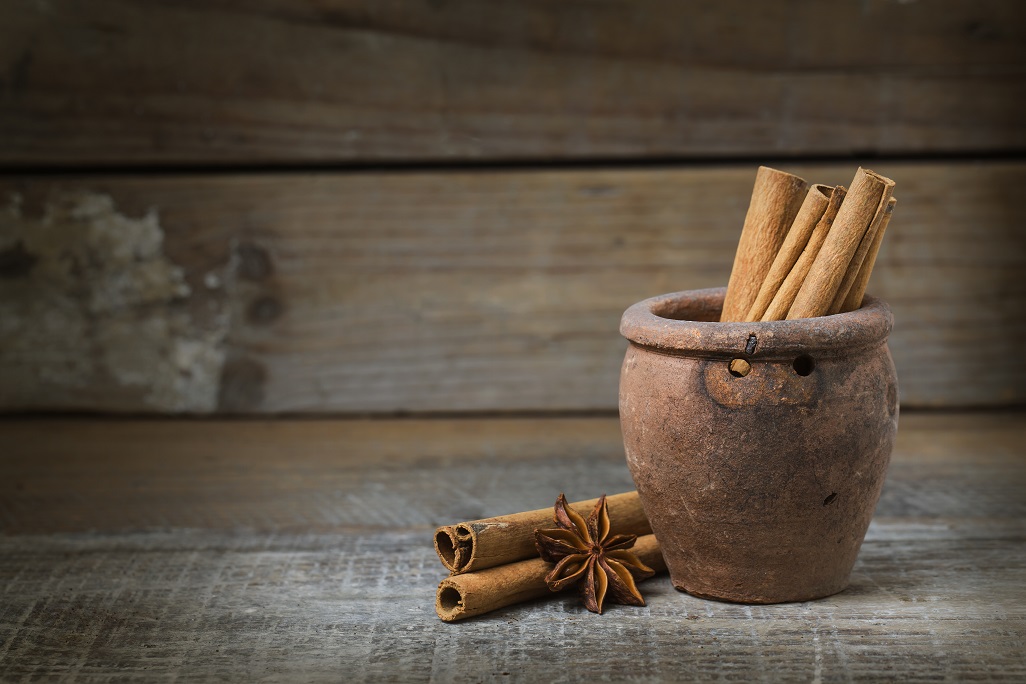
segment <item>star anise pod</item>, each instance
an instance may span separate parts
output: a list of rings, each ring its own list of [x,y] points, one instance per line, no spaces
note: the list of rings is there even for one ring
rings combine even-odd
[[[568,506],[565,496],[561,493],[554,506],[554,520],[559,529],[535,530],[536,546],[543,559],[556,564],[546,577],[546,582],[551,591],[559,591],[578,582],[584,604],[589,611],[600,613],[608,590],[613,602],[644,607],[645,602],[634,581],[634,577],[645,578],[653,575],[654,571],[645,565],[628,549],[634,545],[637,535],[610,535],[610,524],[605,494],[600,499],[586,520]]]

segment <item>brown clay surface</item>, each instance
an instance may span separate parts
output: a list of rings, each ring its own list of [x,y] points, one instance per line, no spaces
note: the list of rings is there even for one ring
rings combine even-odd
[[[864,307],[852,313],[793,321],[745,323],[714,323],[724,290],[700,290],[653,298],[632,306],[624,315],[620,330],[631,341],[621,373],[620,412],[628,463],[652,527],[660,542],[675,586],[698,596],[753,603],[800,601],[826,596],[844,590],[881,491],[898,423],[897,379],[886,342],[893,318],[885,304],[868,296]],[[752,368],[744,377],[730,373],[730,362],[737,358],[747,360]]]

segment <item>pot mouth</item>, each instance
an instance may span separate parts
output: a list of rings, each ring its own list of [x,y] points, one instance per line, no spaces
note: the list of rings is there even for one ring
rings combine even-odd
[[[892,328],[893,316],[886,303],[866,294],[861,308],[851,312],[814,318],[765,322],[718,322],[727,288],[712,288],[669,293],[643,300],[628,308],[621,319],[620,333],[634,344],[665,353],[694,356],[755,359],[786,358],[815,352],[818,356],[843,354],[884,344]]]

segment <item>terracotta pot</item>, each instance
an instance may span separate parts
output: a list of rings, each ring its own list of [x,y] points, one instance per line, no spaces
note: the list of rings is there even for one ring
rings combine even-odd
[[[821,598],[844,590],[880,494],[897,428],[898,404],[896,372],[886,343],[893,319],[887,304],[870,297],[859,311],[805,320],[750,323],[718,323],[724,288],[668,294],[638,302],[624,313],[620,331],[630,342],[620,377],[620,413],[628,464],[669,569],[674,586],[696,596],[748,603],[771,603]]]

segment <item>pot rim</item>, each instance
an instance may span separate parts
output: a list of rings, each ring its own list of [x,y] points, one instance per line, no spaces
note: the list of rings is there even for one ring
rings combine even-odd
[[[623,314],[619,332],[633,344],[664,353],[688,356],[765,359],[770,358],[788,358],[807,353],[834,355],[882,345],[886,342],[893,325],[893,316],[889,307],[883,300],[866,295],[861,308],[851,312],[813,318],[765,322],[717,322],[727,289],[722,287],[668,293],[645,299],[630,306]]]

